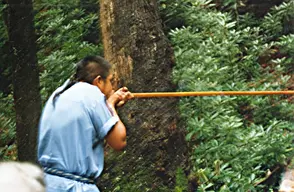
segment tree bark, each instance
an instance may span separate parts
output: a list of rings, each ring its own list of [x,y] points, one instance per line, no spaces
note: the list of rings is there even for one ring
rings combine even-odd
[[[36,47],[34,27],[34,21],[32,0],[7,0],[7,24],[9,41],[11,50],[10,53],[12,62],[13,80],[13,89],[15,106],[16,116],[16,128],[18,152],[18,159],[21,161],[27,161],[36,162],[36,146],[38,122],[41,111],[41,101],[39,89],[39,73],[37,64]]]
[[[104,177],[100,179],[99,186],[106,191],[110,191],[111,185],[119,185],[122,191],[143,191],[147,188],[158,191],[161,186],[165,186],[171,190],[175,183],[175,170],[179,167],[184,167],[187,160],[187,146],[184,138],[185,134],[179,122],[179,114],[177,109],[178,99],[174,98],[166,99],[137,99],[130,101],[120,111],[120,116],[125,123],[128,129],[128,146],[125,153],[112,162],[111,155],[106,156],[106,168]],[[100,0],[100,16],[104,50],[104,56],[110,63],[114,65],[114,72],[117,84],[116,87],[127,86],[132,92],[144,92],[175,91],[176,87],[172,82],[172,68],[174,64],[174,60],[173,51],[163,31],[156,0],[148,1],[143,1],[135,0],[131,1],[123,0]],[[125,178],[116,183],[113,179],[118,177]],[[110,163],[115,161],[115,166]],[[110,176],[107,180],[105,175]],[[126,186],[130,188],[121,188]],[[133,184],[132,188],[129,183]]]

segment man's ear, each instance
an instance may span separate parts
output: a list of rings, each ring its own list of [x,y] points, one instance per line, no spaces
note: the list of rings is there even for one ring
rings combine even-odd
[[[98,85],[96,86],[100,85],[103,79],[102,78],[99,74],[93,81],[92,84],[94,85]]]

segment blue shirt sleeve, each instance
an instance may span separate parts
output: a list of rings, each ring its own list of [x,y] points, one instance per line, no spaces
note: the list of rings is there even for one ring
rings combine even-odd
[[[90,116],[94,126],[95,130],[97,134],[98,139],[104,139],[104,138],[112,128],[119,120],[118,116],[114,116],[111,112],[107,105],[106,100],[99,100],[101,101],[97,101],[96,105],[93,106],[90,112]]]

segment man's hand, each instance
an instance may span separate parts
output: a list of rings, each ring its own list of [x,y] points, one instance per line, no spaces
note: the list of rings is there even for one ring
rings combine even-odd
[[[128,100],[134,98],[133,94],[130,92],[129,91],[127,87],[124,87],[119,89],[115,92],[108,98],[108,102],[111,106],[116,107],[120,107],[124,105]]]

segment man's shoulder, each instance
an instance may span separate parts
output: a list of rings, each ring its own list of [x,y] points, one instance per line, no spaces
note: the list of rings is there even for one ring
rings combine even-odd
[[[99,88],[95,86],[88,83],[83,82],[79,82],[74,85],[74,89],[73,90],[78,92],[81,91],[84,93],[88,94],[92,95],[90,94],[95,94],[95,95],[99,94],[99,95],[103,93],[99,90]]]
[[[93,101],[91,100],[101,101],[105,100],[105,96],[104,95],[100,90],[99,88],[95,86],[88,83],[80,82],[79,82],[75,84],[73,88],[69,93],[70,94],[74,97],[79,98],[83,100],[85,99],[88,100]]]

